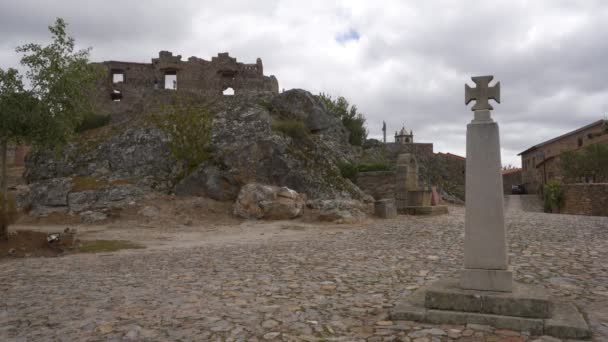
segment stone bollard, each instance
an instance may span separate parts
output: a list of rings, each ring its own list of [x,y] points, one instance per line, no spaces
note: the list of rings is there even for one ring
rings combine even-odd
[[[375,216],[382,218],[388,219],[389,218],[393,218],[397,216],[397,212],[394,199],[382,199],[375,202]]]

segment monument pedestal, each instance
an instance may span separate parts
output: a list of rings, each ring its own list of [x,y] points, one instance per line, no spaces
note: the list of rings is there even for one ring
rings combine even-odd
[[[471,269],[465,269],[460,272],[460,286],[464,289],[486,291],[495,291],[510,292],[513,290],[512,271],[510,268],[506,270]]]
[[[466,290],[461,287],[458,277],[451,277],[436,282],[428,287],[421,288],[403,300],[397,303],[390,313],[390,319],[394,321],[400,320],[421,322],[435,324],[451,324],[455,325],[476,324],[489,325],[499,329],[508,329],[518,331],[527,331],[534,336],[547,335],[563,339],[585,339],[590,337],[591,333],[583,316],[574,305],[566,303],[557,303],[549,298],[545,289],[529,285],[512,282],[512,292]]]

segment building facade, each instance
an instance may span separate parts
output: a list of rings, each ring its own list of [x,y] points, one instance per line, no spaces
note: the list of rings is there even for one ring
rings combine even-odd
[[[529,193],[537,193],[541,191],[544,184],[551,180],[562,180],[560,164],[560,156],[563,152],[579,150],[589,145],[600,143],[604,143],[608,144],[608,134],[606,134],[606,128],[608,124],[607,120],[599,120],[590,124],[552,139],[533,146],[520,153],[522,168],[522,182]]]

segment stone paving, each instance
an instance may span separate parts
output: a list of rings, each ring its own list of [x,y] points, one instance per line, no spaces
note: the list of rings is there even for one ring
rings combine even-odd
[[[290,241],[272,239],[234,244],[227,243],[175,249],[152,249],[93,255],[74,255],[58,258],[32,258],[0,262],[0,341],[416,341],[559,341],[548,337],[537,337],[521,332],[493,329],[486,326],[438,326],[388,320],[388,311],[397,300],[418,288],[461,268],[463,237],[463,207],[450,207],[450,215],[433,217],[410,217],[404,216],[359,227],[353,226],[329,233],[322,230]],[[556,215],[522,211],[518,197],[511,197],[508,202],[507,220],[512,263],[515,267],[517,280],[546,287],[557,298],[573,301],[587,313],[597,341],[608,341],[608,218]]]

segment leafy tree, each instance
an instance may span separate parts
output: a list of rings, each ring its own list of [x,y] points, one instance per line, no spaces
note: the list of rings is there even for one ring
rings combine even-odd
[[[188,175],[203,162],[211,158],[208,148],[211,138],[212,116],[208,107],[197,104],[185,97],[174,95],[171,105],[165,106],[160,113],[151,113],[149,117],[153,125],[156,126],[169,141],[169,146],[172,154],[175,159],[182,163],[182,169],[181,173],[177,178],[180,179]]]
[[[565,179],[569,181],[579,181],[584,178],[590,179],[594,182],[604,182],[608,181],[608,144],[596,143],[598,144],[589,145],[582,149],[582,151],[572,151],[564,152],[560,157],[560,165]]]
[[[544,186],[543,196],[544,204],[544,211],[551,213],[558,213],[564,204],[564,193],[563,188],[560,182],[553,180],[548,182]]]
[[[356,105],[350,105],[349,103],[345,98],[341,96],[335,99],[328,95],[320,93],[319,98],[324,104],[328,111],[340,119],[349,132],[349,144],[362,147],[366,140],[368,132],[364,125],[366,120],[363,113],[358,112],[358,109]]]
[[[31,43],[19,47],[15,50],[23,55],[21,63],[25,68],[30,87],[25,89],[21,77],[15,69],[0,72],[0,152],[3,166],[0,176],[0,191],[2,195],[2,203],[7,203],[7,147],[9,143],[26,143],[36,147],[54,148],[66,142],[80,123],[85,114],[92,111],[89,94],[101,71],[88,63],[89,49],[75,51],[75,40],[67,35],[65,21],[59,17],[49,29],[52,37],[52,42],[45,46]],[[0,224],[0,238],[6,239],[8,224]],[[3,216],[7,216],[7,205],[3,205],[2,212]]]

